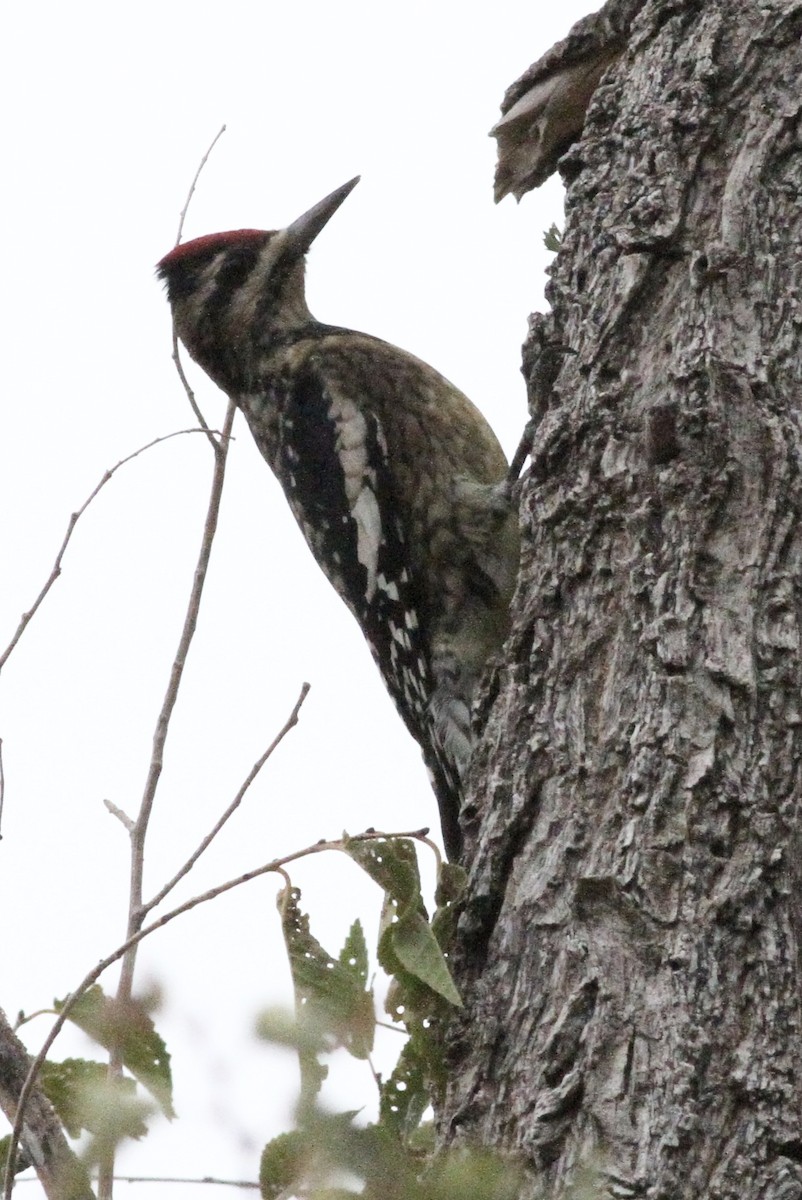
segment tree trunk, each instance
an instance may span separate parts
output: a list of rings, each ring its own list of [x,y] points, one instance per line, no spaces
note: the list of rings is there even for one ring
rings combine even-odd
[[[657,0],[612,2],[589,25],[619,38],[590,100],[580,138],[559,162],[567,186],[565,231],[548,292],[552,312],[534,316],[523,357],[537,429],[521,500],[524,551],[512,636],[474,768],[468,819],[469,891],[454,968],[466,1008],[450,1039],[450,1085],[439,1119],[444,1141],[490,1144],[520,1154],[529,1170],[525,1196],[566,1197],[584,1171],[597,1180],[584,1195],[785,1200],[802,1196],[802,1132],[800,762],[802,755],[802,476],[801,137],[802,3],[791,0]],[[572,64],[571,38],[547,57],[552,79],[556,62]],[[515,117],[518,156],[534,125]]]
[[[35,1084],[26,1106],[21,1145],[16,1158],[17,1169],[34,1166],[44,1194],[50,1200],[95,1200],[86,1169],[73,1152],[64,1134],[60,1120],[39,1086]],[[0,1009],[0,1109],[13,1127],[17,1116],[18,1104],[30,1066],[30,1057],[8,1022],[4,1012]],[[2,1192],[8,1139],[4,1139],[0,1185]]]

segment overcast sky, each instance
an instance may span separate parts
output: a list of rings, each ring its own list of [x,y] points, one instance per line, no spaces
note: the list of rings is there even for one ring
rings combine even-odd
[[[282,226],[358,172],[362,179],[310,253],[307,296],[315,316],[377,334],[431,362],[478,403],[511,455],[527,417],[519,354],[529,311],[543,307],[544,228],[562,221],[561,189],[555,179],[521,204],[491,201],[495,144],[487,135],[506,87],[590,9],[594,0],[403,3],[142,2],[132,4],[17,5],[4,22],[5,393],[0,441],[1,650],[49,572],[67,520],[109,467],[152,438],[195,424],[171,363],[169,313],[152,266],[174,244],[179,213],[201,156],[221,124],[228,125],[201,178],[184,237],[230,228]],[[211,456],[202,436],[173,439],[122,469],[82,518],[54,589],[0,679],[0,721],[6,784],[0,878],[4,970],[0,1001],[12,1018],[64,995],[123,938],[128,890],[128,835],[103,806],[104,797],[135,815],[145,778],[153,731],[192,578],[211,474]],[[305,679],[313,685],[299,725],[272,760],[245,805],[176,895],[180,900],[283,853],[347,829],[437,827],[436,807],[418,752],[396,715],[356,626],[309,556],[277,486],[238,419],[204,607],[171,737],[150,834],[145,894],[158,890],[208,830],[288,714]],[[288,1127],[295,1086],[292,1061],[254,1042],[252,1021],[262,1006],[291,999],[275,910],[276,880],[269,876],[187,916],[142,945],[139,984],[160,983],[166,996],[158,1023],[173,1054],[178,1120],[121,1156],[120,1169],[138,1173],[255,1178],[263,1141]],[[333,953],[359,913],[374,936],[381,895],[349,863],[331,858],[295,869],[316,934]],[[370,1074],[349,1069],[337,1073],[331,1100],[356,1108],[372,1098]],[[199,402],[212,426],[221,424],[226,402],[198,370],[191,370]],[[88,1052],[83,1037],[65,1034],[53,1056]],[[170,1197],[239,1195],[241,1191],[172,1187]],[[40,1017],[22,1031],[35,1050],[50,1026]],[[163,1195],[161,1185],[119,1186],[121,1195]],[[25,1200],[41,1194],[35,1182],[19,1190]]]

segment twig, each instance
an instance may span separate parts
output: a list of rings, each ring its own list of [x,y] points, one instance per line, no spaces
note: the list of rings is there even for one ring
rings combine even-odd
[[[2,822],[4,803],[5,783],[2,750],[3,743],[0,737],[0,831],[2,827]],[[0,841],[2,838],[2,832],[0,832]]]
[[[234,405],[230,404],[222,432],[215,444],[215,472],[203,540],[184,628],[171,675],[170,683],[160,715],[143,803],[146,808],[144,819],[142,809],[138,823],[141,842],[144,834],[161,768],[161,757],[170,717],[193,632],[210,550],[210,538],[216,525],[226,457],[234,414]],[[203,432],[197,429],[186,429],[156,438],[121,460],[106,472],[80,508],[71,515],[66,532],[49,577],[29,611],[25,613],[11,642],[0,659],[1,669],[61,572],[62,561],[78,521],[98,494],[120,468],[157,444],[183,434]],[[20,1136],[27,1099],[36,1076],[30,1073],[20,1093],[15,1127],[16,1133],[6,1166],[4,1195],[10,1196],[13,1184],[15,1149]],[[137,914],[132,908],[129,920],[129,931],[137,927],[133,919]],[[138,861],[138,874],[140,897],[142,862]],[[132,889],[137,873],[132,867]],[[135,946],[137,941],[130,939],[125,945]],[[115,961],[123,955],[116,955],[109,961]]]
[[[284,867],[303,858],[323,852],[345,850],[345,840],[338,839],[329,841],[323,840],[274,860],[191,898],[140,929],[92,968],[77,987],[66,999],[38,1054],[32,1061],[24,1084],[19,1093],[17,1115],[8,1145],[3,1200],[11,1200],[14,1177],[14,1165],[22,1128],[25,1105],[48,1053],[78,1000],[93,985],[106,969],[122,958],[145,938],[187,912],[237,887],[270,873],[279,873],[287,879]],[[425,830],[393,832],[370,830],[351,837],[351,841],[383,840],[404,838],[430,844]]]
[[[398,1034],[402,1036],[406,1036],[406,1031],[398,1026],[377,1019],[375,1022],[377,1028],[382,1028],[388,1031]]]
[[[194,392],[187,379],[181,362],[177,334],[173,327],[172,340],[172,359],[188,399],[196,418],[214,446],[214,438],[211,430],[204,418],[195,398]],[[201,159],[189,189],[183,209],[181,210],[175,242],[175,246],[179,245],[182,239],[184,226],[188,210],[200,176],[216,144],[226,130],[227,125],[223,124],[215,136]]]
[[[216,439],[202,414],[187,380],[181,363],[176,330],[173,324],[172,337],[173,361],[194,414],[206,434],[214,455],[214,468],[211,491],[198,561],[181,636],[172,667],[167,690],[157,722],[148,774],[137,818],[131,833],[131,862],[128,919],[128,936],[141,929],[146,914],[142,901],[142,887],[146,835],[163,763],[163,757],[171,716],[178,694],[189,649],[193,638],[218,519],[230,436],[236,409],[233,401],[229,400],[222,439]],[[117,991],[117,1001],[124,1005],[132,998],[137,943],[133,943],[123,957]],[[113,1146],[99,1158],[98,1189],[99,1200],[110,1200],[113,1190],[115,1151]],[[180,216],[175,245],[180,243],[186,216],[200,175],[215,145],[226,129],[222,126],[199,163]],[[113,1045],[109,1060],[109,1075],[113,1078],[122,1074],[122,1060],[119,1046]]]
[[[152,899],[142,906],[143,916],[153,910],[189,872],[242,802],[247,792],[268,760],[293,727],[298,723],[300,710],[310,689],[309,683],[304,683],[293,708],[285,724],[259,759],[254,764],[231,803],[210,831],[172,879],[162,887]]]
[[[2,669],[30,622],[61,573],[61,564],[78,521],[98,494],[113,477],[119,469],[153,447],[172,438],[188,434],[203,432],[202,429],[192,428],[178,431],[158,437],[122,459],[114,466],[106,471],[99,482],[78,510],[72,513],[69,519],[66,533],[57,554],[49,577],[29,610],[23,614],[18,627],[10,643],[0,657],[0,671]]]
[[[133,855],[131,885],[131,923],[135,926],[142,922],[142,881],[144,862],[144,842],[157,788],[163,765],[163,756],[171,717],[177,698],[191,643],[194,635],[214,537],[216,530],[224,480],[228,443],[236,410],[234,402],[230,400],[224,422],[222,440],[216,444],[215,467],[202,540],[183,628],[171,670],[167,689],[156,724],[152,753],[139,813],[136,820],[133,838]]]
[[[283,888],[279,894],[277,905],[280,918],[283,926],[292,896],[292,882],[288,872],[282,869],[281,872],[284,882]]]
[[[442,865],[442,854],[438,845],[432,839],[428,837],[429,829],[430,828],[426,827],[417,831],[415,836],[417,840],[431,849],[435,857],[436,865],[436,869],[438,874]]]
[[[235,1180],[218,1178],[210,1176],[193,1178],[189,1177],[171,1177],[123,1175],[115,1174],[115,1182],[185,1184],[223,1186],[237,1189],[259,1191],[260,1183],[244,1180]],[[28,1183],[38,1182],[35,1176],[16,1178],[16,1186]]]
[[[214,448],[217,444],[213,433],[206,421],[197,403],[194,392],[189,383],[183,368],[181,360],[177,333],[173,325],[172,336],[172,360],[180,379],[189,403],[199,424]]]
[[[209,1176],[193,1178],[189,1177],[168,1177],[124,1175],[114,1174],[115,1182],[185,1184],[224,1186],[237,1189],[258,1191],[260,1186],[258,1182],[224,1179]],[[26,1177],[17,1177],[15,1181],[16,1186],[37,1182],[36,1176]]]
[[[229,403],[222,435],[216,438],[202,415],[184,374],[174,332],[173,337],[173,359],[197,421],[213,447],[215,464],[201,547],[183,628],[155,731],[150,764],[137,820],[133,822],[115,806],[107,802],[107,806],[129,829],[132,844],[128,926],[128,936],[120,954],[115,954],[110,961],[123,957],[121,975],[117,993],[118,1002],[131,998],[136,946],[143,935],[142,926],[147,911],[142,904],[142,884],[145,837],[162,768],[164,749],[170,722],[195,628],[218,517],[229,441],[235,413],[233,401]],[[165,438],[158,438],[120,462],[105,474],[80,509],[72,513],[50,575],[29,611],[24,613],[12,640],[0,658],[0,671],[61,572],[62,561],[78,520],[99,492],[122,465]],[[73,995],[56,1021],[43,1050],[31,1066],[19,1093],[5,1170],[4,1195],[10,1196],[14,1180],[14,1161],[28,1101],[33,1099],[32,1093],[44,1056],[63,1023],[65,1015],[78,992]],[[180,216],[176,244],[180,242],[187,211],[200,175],[216,143],[226,129],[222,126],[198,166]],[[110,1196],[113,1182],[114,1151],[99,1164],[99,1197]],[[119,1073],[121,1066],[119,1053],[115,1050],[111,1054],[110,1073]],[[0,756],[0,817],[2,813],[4,785]],[[48,1164],[45,1160],[42,1182],[47,1187]]]
[[[258,1191],[260,1186],[258,1182],[223,1179],[207,1176],[200,1178],[132,1176],[116,1175],[114,1180],[136,1183],[164,1183],[197,1184],[224,1186],[240,1189]]]
[[[183,209],[181,210],[175,245],[180,244],[183,234],[183,229],[188,209],[201,174],[216,144],[226,130],[226,126],[224,123],[215,136],[201,160],[195,174],[189,189]]]
[[[135,825],[134,821],[120,808],[107,798],[103,802],[109,813],[118,819],[127,831],[132,835]]]
[[[117,1001],[123,1006],[131,1000],[138,940],[132,937],[141,927],[146,914],[142,901],[145,844],[149,822],[163,765],[164,753],[171,718],[178,695],[189,651],[194,635],[218,519],[230,436],[236,410],[235,402],[229,401],[220,441],[213,441],[215,461],[210,494],[199,554],[182,631],[171,669],[167,688],[157,720],[153,740],[153,748],[138,814],[131,833],[131,860],[128,917],[128,948],[123,957],[117,991]],[[113,1185],[113,1150],[99,1168],[99,1200],[110,1197]],[[123,1067],[120,1052],[115,1047],[110,1055],[109,1070],[111,1075],[118,1075]]]
[[[15,1032],[25,1024],[37,1017],[45,1015],[52,1016],[56,1016],[56,1009],[52,1007],[39,1009],[31,1013],[25,1013],[21,1009],[13,1026]]]

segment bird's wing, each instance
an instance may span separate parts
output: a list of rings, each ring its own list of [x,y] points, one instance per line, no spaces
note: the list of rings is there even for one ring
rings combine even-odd
[[[352,398],[323,381],[311,366],[294,374],[282,397],[281,438],[275,466],[294,514],[319,563],[360,624],[387,687],[410,733],[420,743],[438,795],[445,828],[457,829],[453,798],[459,794],[458,776],[440,741],[429,710],[433,687],[429,647],[420,623],[416,583],[410,571],[405,531],[397,507],[387,463],[387,444],[377,414],[365,410]]]

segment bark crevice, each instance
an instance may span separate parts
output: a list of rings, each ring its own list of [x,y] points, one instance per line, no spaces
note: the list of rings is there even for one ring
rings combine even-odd
[[[604,1194],[748,1200],[802,1197],[798,1126],[802,1109],[800,793],[802,657],[802,306],[802,145],[798,81],[802,76],[802,4],[653,1],[628,6],[617,57],[598,78],[577,139],[559,162],[567,182],[565,230],[548,289],[551,312],[533,315],[523,361],[537,434],[521,498],[522,570],[510,640],[473,774],[469,891],[454,964],[465,1007],[450,1042],[451,1083],[439,1118],[443,1140],[489,1143],[523,1156],[532,1172],[526,1195],[563,1198],[584,1169],[594,1171]],[[528,74],[538,87],[548,56]]]

